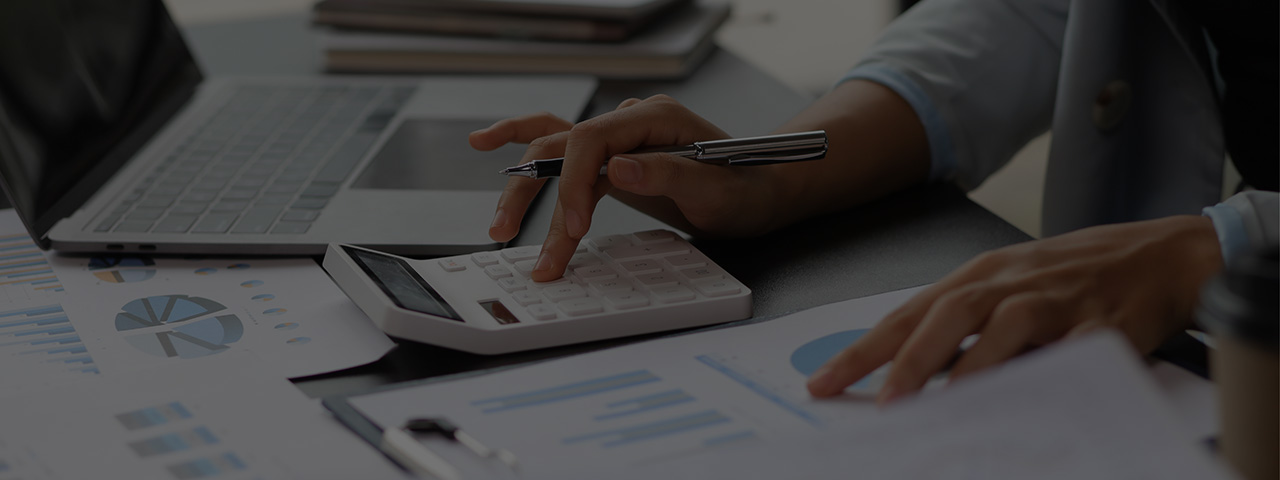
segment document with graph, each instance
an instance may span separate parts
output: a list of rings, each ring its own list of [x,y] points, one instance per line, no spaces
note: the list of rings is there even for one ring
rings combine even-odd
[[[37,248],[12,210],[0,210],[0,380],[0,397],[103,374],[121,373],[241,350],[253,351],[278,375],[294,377],[328,372],[375,361],[395,345],[339,290],[311,258],[242,260],[150,257],[144,255],[64,257]]]
[[[246,352],[229,352],[216,357],[206,357],[108,377],[102,376],[0,400],[0,478],[32,480],[87,478],[183,480],[211,478],[259,479],[274,478],[404,478],[402,474],[371,447],[356,438],[286,380],[258,367],[263,361]]]
[[[775,321],[653,341],[460,380],[421,385],[351,397],[344,402],[326,400],[331,409],[344,404],[381,428],[398,427],[414,417],[444,418],[490,447],[510,450],[519,460],[521,472],[527,475],[552,475],[571,465],[573,469],[639,466],[781,435],[790,437],[846,427],[879,415],[872,394],[882,380],[879,372],[850,389],[852,395],[822,402],[810,398],[804,387],[808,375],[918,290],[913,289],[816,308]],[[463,454],[454,464],[472,464]]]

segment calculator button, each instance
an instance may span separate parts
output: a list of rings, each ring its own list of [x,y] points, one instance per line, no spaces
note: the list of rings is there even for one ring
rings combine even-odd
[[[546,288],[542,290],[543,294],[553,302],[558,302],[564,300],[576,298],[585,297],[586,293],[581,286],[571,283],[562,283]]]
[[[531,259],[527,260],[523,260],[512,263],[515,271],[523,275],[528,276],[530,275],[536,264],[536,260]]]
[[[673,240],[678,238],[676,234],[666,230],[649,230],[651,231],[638,232],[633,234],[640,244],[659,243]]]
[[[688,288],[680,285],[669,286],[656,288],[650,291],[656,300],[661,303],[674,303],[692,300],[696,298],[696,294]]]
[[[577,298],[560,302],[557,305],[560,310],[571,316],[577,316],[603,312],[603,305],[597,300],[590,298]]]
[[[480,252],[471,255],[471,257],[473,262],[478,266],[483,267],[496,264],[499,262],[498,256],[493,252]]]
[[[690,252],[690,246],[683,242],[666,242],[664,243],[634,246],[627,246],[615,247],[604,250],[605,254],[616,261],[661,255],[672,254],[682,254]]]
[[[624,279],[613,279],[590,282],[588,287],[602,296],[610,293],[615,293],[628,292],[633,290],[631,284]]]
[[[621,309],[629,309],[643,307],[649,305],[649,299],[645,295],[635,292],[620,292],[607,295],[604,297],[614,308]]]
[[[619,264],[623,269],[632,274],[639,274],[657,272],[662,270],[660,263],[654,259],[643,259],[641,260],[636,260],[619,262]]]
[[[505,291],[509,293],[519,290],[526,290],[527,285],[524,281],[517,278],[509,277],[497,279],[497,284]]]
[[[695,283],[695,288],[704,295],[708,297],[713,297],[731,295],[737,294],[741,292],[741,287],[736,283],[725,280],[720,280],[716,281]]]
[[[511,262],[515,262],[520,260],[531,259],[535,258],[539,255],[541,247],[539,246],[521,246],[506,249],[499,251],[502,257]]]
[[[708,266],[692,268],[679,271],[682,275],[691,280],[698,281],[714,280],[725,279],[725,272],[717,268]]]
[[[598,237],[589,240],[590,244],[598,249],[603,250],[610,248],[622,246],[628,246],[633,245],[629,237],[625,235],[610,235],[606,236]]]
[[[484,268],[485,273],[492,279],[496,280],[500,278],[512,276],[512,272],[506,267],[502,265],[491,265]]]
[[[454,272],[466,270],[466,266],[457,260],[459,259],[451,258],[449,259],[442,259],[438,261],[439,265],[443,269],[447,272]]]
[[[665,257],[665,258],[672,266],[678,269],[696,267],[700,267],[708,265],[709,261],[705,256],[697,253],[689,253]]]
[[[610,279],[617,277],[616,272],[610,267],[602,265],[595,265],[597,266],[584,267],[574,270],[575,275],[585,281],[600,280]]]
[[[586,245],[579,243],[575,249],[575,253],[584,253],[588,250],[587,249]]]
[[[579,253],[572,256],[568,264],[568,268],[578,268],[596,265],[600,265],[601,261],[596,255],[588,253]]]
[[[647,286],[654,287],[658,286],[671,285],[678,283],[678,279],[673,272],[662,272],[638,275],[635,277],[637,281]]]
[[[556,311],[551,306],[543,304],[536,304],[528,307],[527,310],[530,315],[537,320],[548,320],[555,319],[557,315]]]
[[[541,298],[537,293],[526,290],[522,290],[512,293],[512,298],[522,306],[526,306],[541,303]]]

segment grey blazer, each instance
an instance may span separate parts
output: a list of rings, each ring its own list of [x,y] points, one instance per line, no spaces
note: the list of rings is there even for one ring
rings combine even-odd
[[[1050,129],[1053,134],[1043,201],[1044,235],[1051,235],[1093,225],[1202,213],[1212,217],[1228,260],[1241,249],[1277,241],[1277,226],[1280,222],[1280,199],[1275,192],[1246,192],[1220,204],[1225,153],[1218,90],[1209,46],[1201,29],[1174,1],[1153,0],[926,0],[894,22],[857,66],[844,79],[862,78],[887,85],[910,103],[924,123],[932,154],[932,177],[973,189],[1004,164],[1027,142]]]

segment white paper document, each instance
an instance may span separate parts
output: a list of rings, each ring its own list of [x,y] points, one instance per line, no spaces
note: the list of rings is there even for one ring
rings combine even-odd
[[[272,373],[292,377],[323,373],[364,364],[379,358],[395,346],[330,280],[312,259],[258,259],[246,260],[159,258],[144,256],[61,257],[37,249],[11,209],[0,211],[0,373],[1,396],[99,374],[117,374],[235,351],[252,351]]]
[[[237,260],[130,257],[55,257],[52,261],[70,295],[63,306],[81,334],[94,339],[90,352],[104,372],[133,369],[161,362],[177,362],[234,350],[251,350],[280,375],[294,377],[328,372],[374,361],[395,346],[333,283],[316,262],[310,258]]]
[[[689,456],[608,474],[610,479],[803,479],[855,478],[918,479],[978,479],[1205,480],[1233,478],[1210,457],[1205,446],[1189,441],[1150,375],[1119,333],[1104,332],[1049,347],[964,382],[906,401],[853,428],[806,436],[782,436],[734,446],[704,457]],[[600,478],[600,471],[557,476],[557,478]]]
[[[171,364],[148,370],[101,377],[0,400],[0,478],[34,480],[111,478],[173,480],[206,479],[308,479],[405,478],[402,473],[373,448],[344,429],[321,408],[286,381],[257,367],[262,361],[245,352],[230,352],[217,359],[203,358],[182,364]]]
[[[883,369],[860,382],[839,399],[811,399],[804,386],[808,376],[825,361],[865,333],[886,314],[920,290],[912,289],[818,307],[769,322],[648,342],[471,378],[370,394],[349,399],[354,408],[381,427],[396,426],[413,417],[445,417],[489,446],[511,450],[520,460],[522,475],[547,479],[574,471],[615,472],[707,463],[705,474],[719,478],[790,478],[786,475],[758,476],[718,461],[720,453],[759,443],[769,445],[828,438],[876,427],[888,414],[873,403],[874,392],[883,380]],[[859,440],[868,454],[878,457],[921,452],[958,460],[967,452],[948,453],[931,448],[957,440],[947,422],[956,421],[955,431],[968,431],[963,408],[928,407],[933,434],[883,450],[872,437]],[[989,412],[984,414],[992,429],[1019,428],[1049,413],[1029,408],[1004,420]],[[1043,431],[1045,452],[1068,447],[1088,435],[1051,432],[1061,418]],[[1196,441],[1180,427],[1171,427],[1177,433],[1167,440],[1188,447]],[[993,446],[994,451],[1020,446],[1011,453],[1032,454],[1037,444]],[[1126,389],[1112,399],[1085,397],[1076,401],[1125,402]],[[823,458],[814,456],[807,471],[822,471]],[[1062,379],[1057,391],[1071,392],[1070,379]],[[943,387],[923,394],[924,398],[952,389]],[[1059,380],[1043,378],[1052,388]],[[1145,408],[1146,396],[1135,399]],[[1031,461],[1032,456],[1008,461]],[[473,463],[458,459],[459,466]]]

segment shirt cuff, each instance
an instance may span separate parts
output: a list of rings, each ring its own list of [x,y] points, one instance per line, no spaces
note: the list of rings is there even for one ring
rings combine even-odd
[[[865,64],[854,68],[838,81],[837,85],[853,79],[868,80],[882,85],[892,90],[906,101],[913,109],[922,123],[928,140],[931,156],[930,179],[936,181],[950,178],[954,174],[957,162],[947,127],[933,101],[918,84],[908,76],[883,64]]]
[[[1211,219],[1219,241],[1224,265],[1229,265],[1231,261],[1250,247],[1250,240],[1243,216],[1238,210],[1225,204],[1219,204],[1207,207],[1202,210],[1202,215]]]

